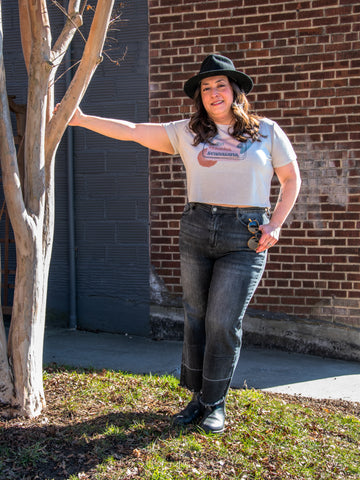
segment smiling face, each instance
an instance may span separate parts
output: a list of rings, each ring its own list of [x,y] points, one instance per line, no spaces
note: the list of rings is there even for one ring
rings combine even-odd
[[[233,123],[234,118],[231,106],[233,102],[234,93],[228,78],[227,76],[213,76],[211,77],[207,77],[201,81],[200,89],[202,102],[206,111],[211,119],[218,124],[225,124],[227,125]]]

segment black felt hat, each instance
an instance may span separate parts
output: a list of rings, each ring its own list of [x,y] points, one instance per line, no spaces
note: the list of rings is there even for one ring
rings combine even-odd
[[[203,60],[199,73],[191,78],[185,83],[184,88],[185,93],[191,98],[193,98],[196,90],[202,79],[212,76],[225,75],[235,81],[241,90],[246,94],[250,92],[253,86],[253,81],[249,76],[242,72],[236,70],[232,61],[228,58],[224,56],[216,54],[211,54]]]

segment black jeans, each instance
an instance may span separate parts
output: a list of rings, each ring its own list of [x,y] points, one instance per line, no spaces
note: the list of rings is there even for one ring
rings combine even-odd
[[[267,252],[257,253],[248,247],[247,242],[252,235],[247,228],[249,221],[255,219],[261,224],[269,222],[269,216],[264,208],[251,208],[221,207],[197,203],[186,204],[181,220],[180,237],[181,271],[185,319],[183,349],[180,384],[192,391],[201,392],[201,401],[208,406],[220,404],[225,398],[240,355],[242,332],[242,320],[248,305],[260,281],[265,267]]]

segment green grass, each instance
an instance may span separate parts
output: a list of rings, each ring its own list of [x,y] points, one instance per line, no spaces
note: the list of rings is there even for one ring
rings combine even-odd
[[[195,479],[210,480],[219,479],[264,480],[271,479],[284,480],[289,479],[308,480],[360,479],[360,404],[314,400],[268,394],[253,390],[230,390],[227,403],[227,427],[224,435],[205,435],[195,425],[187,428],[171,427],[170,416],[187,404],[189,395],[172,376],[141,376],[107,371],[103,372],[48,368],[44,375],[48,407],[41,416],[33,420],[15,419],[0,422],[0,480],[35,478],[46,480],[69,479],[119,480],[127,479],[165,480]]]

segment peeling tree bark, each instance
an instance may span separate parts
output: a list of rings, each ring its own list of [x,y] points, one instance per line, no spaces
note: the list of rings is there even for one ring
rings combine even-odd
[[[17,265],[13,309],[8,341],[6,346],[4,324],[0,318],[0,413],[33,417],[39,414],[45,405],[42,376],[42,365],[47,287],[54,231],[54,170],[56,150],[72,115],[83,96],[99,62],[113,6],[113,0],[98,0],[92,24],[81,62],[70,86],[59,106],[57,114],[53,116],[54,80],[56,72],[76,30],[82,23],[82,11],[86,3],[79,0],[69,0],[68,19],[62,32],[52,48],[50,27],[46,0],[19,0],[22,46],[29,79],[24,156],[25,170],[23,186],[20,180],[8,106],[3,58],[2,28],[0,34],[0,133],[2,140],[0,144],[1,165],[5,198],[15,237]]]
[[[5,409],[10,408],[12,402],[14,390],[13,389],[13,380],[11,375],[11,371],[7,355],[7,347],[5,327],[4,326],[2,312],[0,308],[0,397]]]

